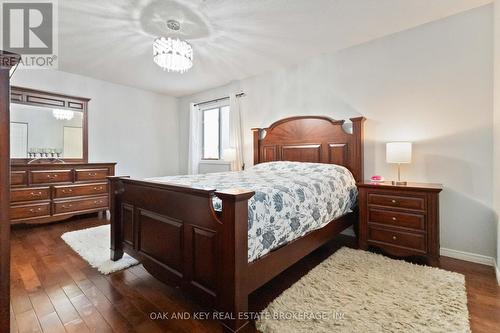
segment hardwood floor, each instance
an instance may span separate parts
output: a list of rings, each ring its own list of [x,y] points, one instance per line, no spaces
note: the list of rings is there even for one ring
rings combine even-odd
[[[56,224],[35,227],[14,229],[12,233],[11,314],[11,332],[148,332],[222,332],[216,321],[206,320],[161,319],[153,320],[149,316],[161,316],[166,313],[206,311],[176,290],[157,281],[139,265],[107,276],[102,275],[92,268],[65,244],[60,237],[65,232],[106,224],[106,220],[93,217]],[[494,271],[491,267],[442,257],[441,268],[465,274],[466,278],[469,310],[473,332],[500,332],[500,288],[496,282]],[[266,304],[295,282],[304,274],[342,246],[354,246],[353,238],[340,235],[337,241],[316,251],[251,295],[249,308],[253,311],[263,309]],[[248,327],[247,332],[255,331],[254,327]]]

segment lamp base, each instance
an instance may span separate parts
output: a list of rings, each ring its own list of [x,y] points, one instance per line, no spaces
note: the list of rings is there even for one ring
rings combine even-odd
[[[402,186],[406,186],[407,185],[407,181],[392,181],[392,185]]]

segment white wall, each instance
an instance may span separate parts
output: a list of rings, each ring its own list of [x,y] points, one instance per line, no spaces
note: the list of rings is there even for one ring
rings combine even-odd
[[[89,127],[89,162],[117,162],[116,174],[136,177],[157,176],[177,174],[179,170],[178,155],[179,142],[177,102],[176,98],[171,97],[111,83],[61,71],[41,70],[18,70],[13,76],[12,85],[90,98],[88,115]]]
[[[266,127],[274,121],[287,116],[309,114],[327,115],[339,119],[362,115],[366,116],[365,177],[380,173],[389,179],[396,177],[396,168],[385,163],[385,142],[393,140],[409,140],[414,142],[414,162],[401,170],[407,180],[444,183],[445,188],[441,196],[441,247],[490,256],[494,256],[496,239],[495,220],[492,205],[493,98],[492,55],[492,5],[476,9],[341,51],[331,55],[324,55],[294,67],[251,78],[196,95],[183,97],[180,102],[180,141],[181,173],[186,171],[188,120],[188,103],[224,96],[240,89],[248,95],[242,99],[242,119],[245,138],[245,162],[252,165],[252,127]]]

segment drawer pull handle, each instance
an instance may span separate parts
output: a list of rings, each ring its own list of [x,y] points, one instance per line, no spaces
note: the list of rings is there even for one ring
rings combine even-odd
[[[94,177],[97,176],[97,173],[88,173],[88,176]]]
[[[102,204],[103,202],[103,200],[98,200],[94,201],[94,204]]]
[[[34,197],[41,196],[42,194],[42,192],[38,192],[34,193],[36,192],[31,192],[30,195]]]
[[[72,189],[63,189],[62,192],[65,193],[71,193],[72,191]]]
[[[42,211],[42,208],[39,208],[35,209],[33,208],[29,210],[31,213],[34,213],[38,211],[38,212]]]
[[[101,186],[97,187],[92,188],[97,191],[97,190],[101,190],[104,188]]]
[[[393,199],[393,200],[390,201],[393,203],[397,203],[397,201]]]
[[[72,204],[67,204],[69,205],[63,205],[62,207],[65,209],[71,208],[72,206]]]
[[[398,219],[396,217],[392,217],[392,220],[395,221]]]
[[[394,240],[397,240],[397,237],[396,236],[392,236],[393,241]]]
[[[58,177],[58,175],[57,174],[51,175],[50,174],[46,176],[48,177],[46,178],[53,179]]]

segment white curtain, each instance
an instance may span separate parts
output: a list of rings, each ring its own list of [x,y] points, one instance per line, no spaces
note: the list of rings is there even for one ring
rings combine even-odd
[[[230,125],[229,133],[229,137],[230,147],[235,149],[236,153],[236,158],[231,164],[231,171],[238,171],[242,170],[243,166],[243,147],[242,132],[241,119],[240,100],[235,94],[231,94],[230,97],[229,126]]]
[[[190,116],[189,139],[188,174],[197,174],[198,172],[201,155],[202,144],[201,135],[202,132],[201,127],[201,113],[199,107],[192,103],[190,105],[190,111],[189,118]]]

